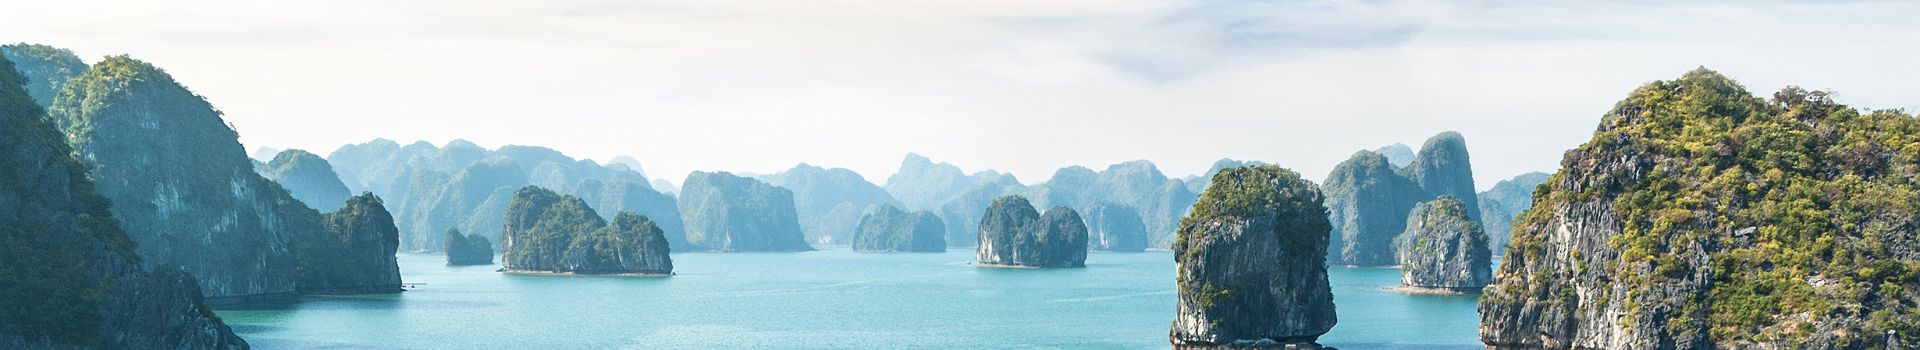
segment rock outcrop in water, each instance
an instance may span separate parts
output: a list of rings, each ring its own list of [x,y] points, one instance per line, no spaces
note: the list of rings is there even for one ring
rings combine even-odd
[[[944,223],[934,214],[929,211],[906,212],[889,205],[875,205],[868,208],[858,224],[852,237],[851,246],[854,251],[895,252],[944,252],[946,248],[946,236]]]
[[[295,198],[314,210],[327,211],[338,210],[352,195],[326,160],[316,155],[298,149],[281,151],[257,171],[263,176],[279,184]]]
[[[1393,241],[1405,228],[1407,217],[1416,204],[1451,194],[1466,204],[1469,215],[1478,221],[1479,214],[1469,157],[1463,137],[1454,132],[1443,132],[1429,139],[1405,167],[1396,167],[1387,157],[1372,151],[1361,151],[1335,168],[1324,183],[1329,215],[1335,229],[1328,250],[1329,263],[1338,265],[1387,266],[1398,264]]]
[[[1081,217],[1074,210],[1064,207],[1055,207],[1042,214],[1037,212],[1023,196],[1007,196],[996,199],[987,209],[980,222],[979,241],[976,253],[976,266],[1003,267],[1077,268],[1084,267],[1087,253],[1087,229]]]
[[[112,217],[109,200],[95,192],[85,164],[73,159],[64,138],[24,88],[30,85],[7,59],[15,55],[10,51],[0,59],[0,165],[0,216],[0,274],[5,280],[0,297],[0,349],[244,349],[249,347],[203,303],[197,280],[176,268],[145,269],[134,251],[135,244]]]
[[[1324,253],[1331,228],[1317,187],[1294,172],[1275,166],[1232,168],[1218,173],[1181,224],[1173,247],[1177,273],[1177,312],[1169,335],[1176,349],[1245,348],[1289,349],[1318,349],[1317,338],[1331,329],[1338,321],[1328,280]]]
[[[530,186],[517,191],[506,213],[502,227],[503,271],[573,274],[670,275],[673,269],[668,243],[661,230],[647,217],[629,212],[620,212],[610,224],[583,201],[572,196],[563,196],[540,187]]]
[[[897,206],[901,204],[879,186],[867,181],[857,173],[844,168],[827,169],[802,163],[784,172],[758,177],[769,184],[790,190],[793,194],[796,214],[807,241],[822,244],[846,244],[851,242],[855,227],[859,223],[866,208],[875,205]]]
[[[1028,188],[1020,183],[1013,175],[996,175],[993,180],[980,183],[974,188],[965,192],[939,208],[937,212],[947,226],[948,246],[977,246],[979,237],[978,218],[985,214],[988,207],[997,198],[1025,193]]]
[[[20,43],[18,44],[0,45],[0,55],[13,62],[16,70],[27,82],[25,88],[33,103],[43,108],[50,106],[66,81],[84,72],[89,66],[69,50],[43,45]]]
[[[1489,190],[1478,194],[1481,216],[1481,222],[1488,235],[1490,248],[1495,256],[1503,255],[1510,240],[1510,231],[1514,220],[1532,205],[1533,193],[1536,187],[1547,180],[1551,174],[1535,172],[1520,175],[1510,179],[1501,181]]]
[[[401,278],[395,255],[398,248],[398,231],[391,216],[380,199],[369,193],[347,199],[339,210],[323,215],[324,230],[307,231],[295,237],[295,255],[299,262],[297,270],[300,292],[310,294],[387,293],[401,291]]]
[[[1010,175],[989,170],[976,172],[969,176],[956,166],[946,163],[934,163],[926,157],[910,153],[905,157],[896,173],[888,178],[884,186],[887,192],[901,203],[904,210],[933,210],[946,225],[947,239],[946,245],[950,247],[974,246],[977,242],[977,220],[992,201],[1001,196],[1026,193],[1027,188]]]
[[[1328,263],[1340,265],[1388,266],[1396,263],[1392,245],[1394,238],[1404,231],[1408,214],[1424,195],[1422,190],[1414,183],[1399,175],[1385,157],[1370,151],[1359,151],[1348,160],[1336,166],[1325,181],[1326,206],[1330,209],[1328,218],[1333,225],[1327,256]]]
[[[752,179],[723,172],[693,172],[684,183],[678,201],[686,227],[689,250],[730,251],[808,251],[813,250],[805,241],[798,222],[791,191]]]
[[[1496,349],[1716,349],[1869,349],[1889,344],[1888,330],[1896,330],[1902,344],[1920,340],[1913,328],[1920,323],[1920,242],[1913,229],[1920,226],[1920,187],[1912,180],[1920,176],[1920,119],[1897,110],[1866,111],[1835,103],[1829,93],[1787,88],[1764,100],[1719,73],[1699,68],[1675,80],[1653,82],[1640,87],[1606,113],[1590,141],[1565,153],[1560,170],[1539,187],[1533,207],[1514,223],[1512,244],[1480,302],[1481,339]]]
[[[289,243],[295,232],[319,229],[318,215],[268,180],[255,173],[236,136],[213,107],[158,68],[124,55],[107,58],[64,84],[48,114],[65,131],[77,157],[91,164],[90,173],[99,192],[114,203],[111,210],[134,243],[142,262],[150,267],[178,265],[197,278],[207,297],[254,297],[289,296],[296,291],[295,262]]]
[[[1491,254],[1487,245],[1488,238],[1479,224],[1470,218],[1463,202],[1452,196],[1444,196],[1418,205],[1408,220],[1406,230],[1398,239],[1398,251],[1402,274],[1402,286],[1414,291],[1477,293],[1491,281]]]
[[[471,265],[489,265],[493,264],[494,253],[491,241],[480,235],[471,235],[463,234],[456,229],[449,229],[446,234],[444,251],[446,256],[448,265],[454,266]]]
[[[1142,252],[1147,246],[1147,233],[1143,222],[1135,210],[1124,205],[1108,203],[1096,204],[1088,210],[1085,217],[1089,231],[1090,250],[1121,252]]]

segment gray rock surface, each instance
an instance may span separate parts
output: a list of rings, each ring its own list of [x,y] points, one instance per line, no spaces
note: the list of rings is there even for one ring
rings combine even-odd
[[[1169,334],[1175,349],[1230,348],[1320,348],[1316,341],[1338,322],[1327,276],[1325,248],[1331,228],[1317,187],[1294,172],[1275,166],[1259,166],[1224,170],[1214,178],[1189,215],[1182,220],[1174,246],[1177,275],[1177,311]]]

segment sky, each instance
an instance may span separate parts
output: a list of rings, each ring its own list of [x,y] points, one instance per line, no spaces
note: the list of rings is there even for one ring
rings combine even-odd
[[[401,142],[467,139],[489,148],[509,144],[539,145],[603,162],[620,155],[639,159],[648,175],[678,183],[691,170],[773,173],[800,163],[851,169],[882,184],[909,151],[971,171],[998,168],[1032,184],[1071,164],[1095,168],[1145,158],[1173,178],[1198,173],[1220,157],[1275,162],[1317,180],[1354,152],[1399,142],[1417,147],[1428,136],[1451,129],[1466,136],[1479,188],[1527,171],[1554,171],[1563,152],[1587,140],[1601,116],[1635,87],[1704,66],[1724,73],[1764,96],[1786,85],[1837,91],[1839,101],[1858,107],[1920,109],[1920,4],[1910,2],[1668,1],[1595,2],[1023,0],[883,1],[326,0],[320,1],[186,0],[180,1],[0,0],[0,42],[42,43],[71,49],[89,62],[120,53],[154,63],[223,110],[248,147],[300,148],[325,155],[341,145],[385,137]]]

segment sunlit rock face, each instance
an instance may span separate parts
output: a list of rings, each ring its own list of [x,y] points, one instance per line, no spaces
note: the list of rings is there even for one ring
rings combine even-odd
[[[1177,310],[1169,335],[1176,349],[1245,348],[1282,349],[1318,349],[1317,338],[1331,329],[1337,321],[1330,286],[1327,279],[1325,247],[1331,230],[1318,188],[1291,171],[1273,165],[1224,169],[1196,202],[1190,214],[1182,220],[1174,246],[1177,275]]]
[[[1408,220],[1406,231],[1398,238],[1398,251],[1402,274],[1402,286],[1417,291],[1477,293],[1491,281],[1491,255],[1487,245],[1487,237],[1480,225],[1469,217],[1464,203],[1452,196],[1444,196],[1418,205]]]
[[[1025,198],[1018,196],[1006,196],[995,200],[987,209],[980,221],[979,242],[976,248],[976,264],[980,266],[999,267],[1075,268],[1084,267],[1088,248],[1086,227],[1082,218],[1072,209],[1064,207],[1054,207],[1043,214],[1036,211]]]
[[[7,54],[0,58],[0,165],[0,216],[0,251],[0,274],[7,276],[0,288],[0,349],[244,349],[248,346],[204,304],[197,279],[174,267],[150,271],[141,265],[134,243],[112,217],[110,200],[98,194],[88,175],[88,166],[72,157],[72,150],[25,89],[28,84],[16,71]]]

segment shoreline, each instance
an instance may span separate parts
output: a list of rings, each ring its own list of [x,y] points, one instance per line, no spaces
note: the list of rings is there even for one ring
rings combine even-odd
[[[586,276],[627,277],[654,278],[663,278],[675,276],[672,272],[666,273],[642,273],[638,272],[630,273],[608,273],[604,274],[548,271],[522,270],[502,269],[498,271],[505,274],[516,275],[551,276]]]
[[[1482,294],[1484,287],[1478,288],[1459,288],[1437,287],[1425,287],[1400,285],[1398,286],[1386,287],[1382,289],[1409,294],[1451,295],[1471,295]]]
[[[995,264],[975,262],[971,264],[976,267],[985,268],[1018,269],[1053,269],[1076,268],[1085,268],[1085,266],[1043,266],[1021,265]]]

